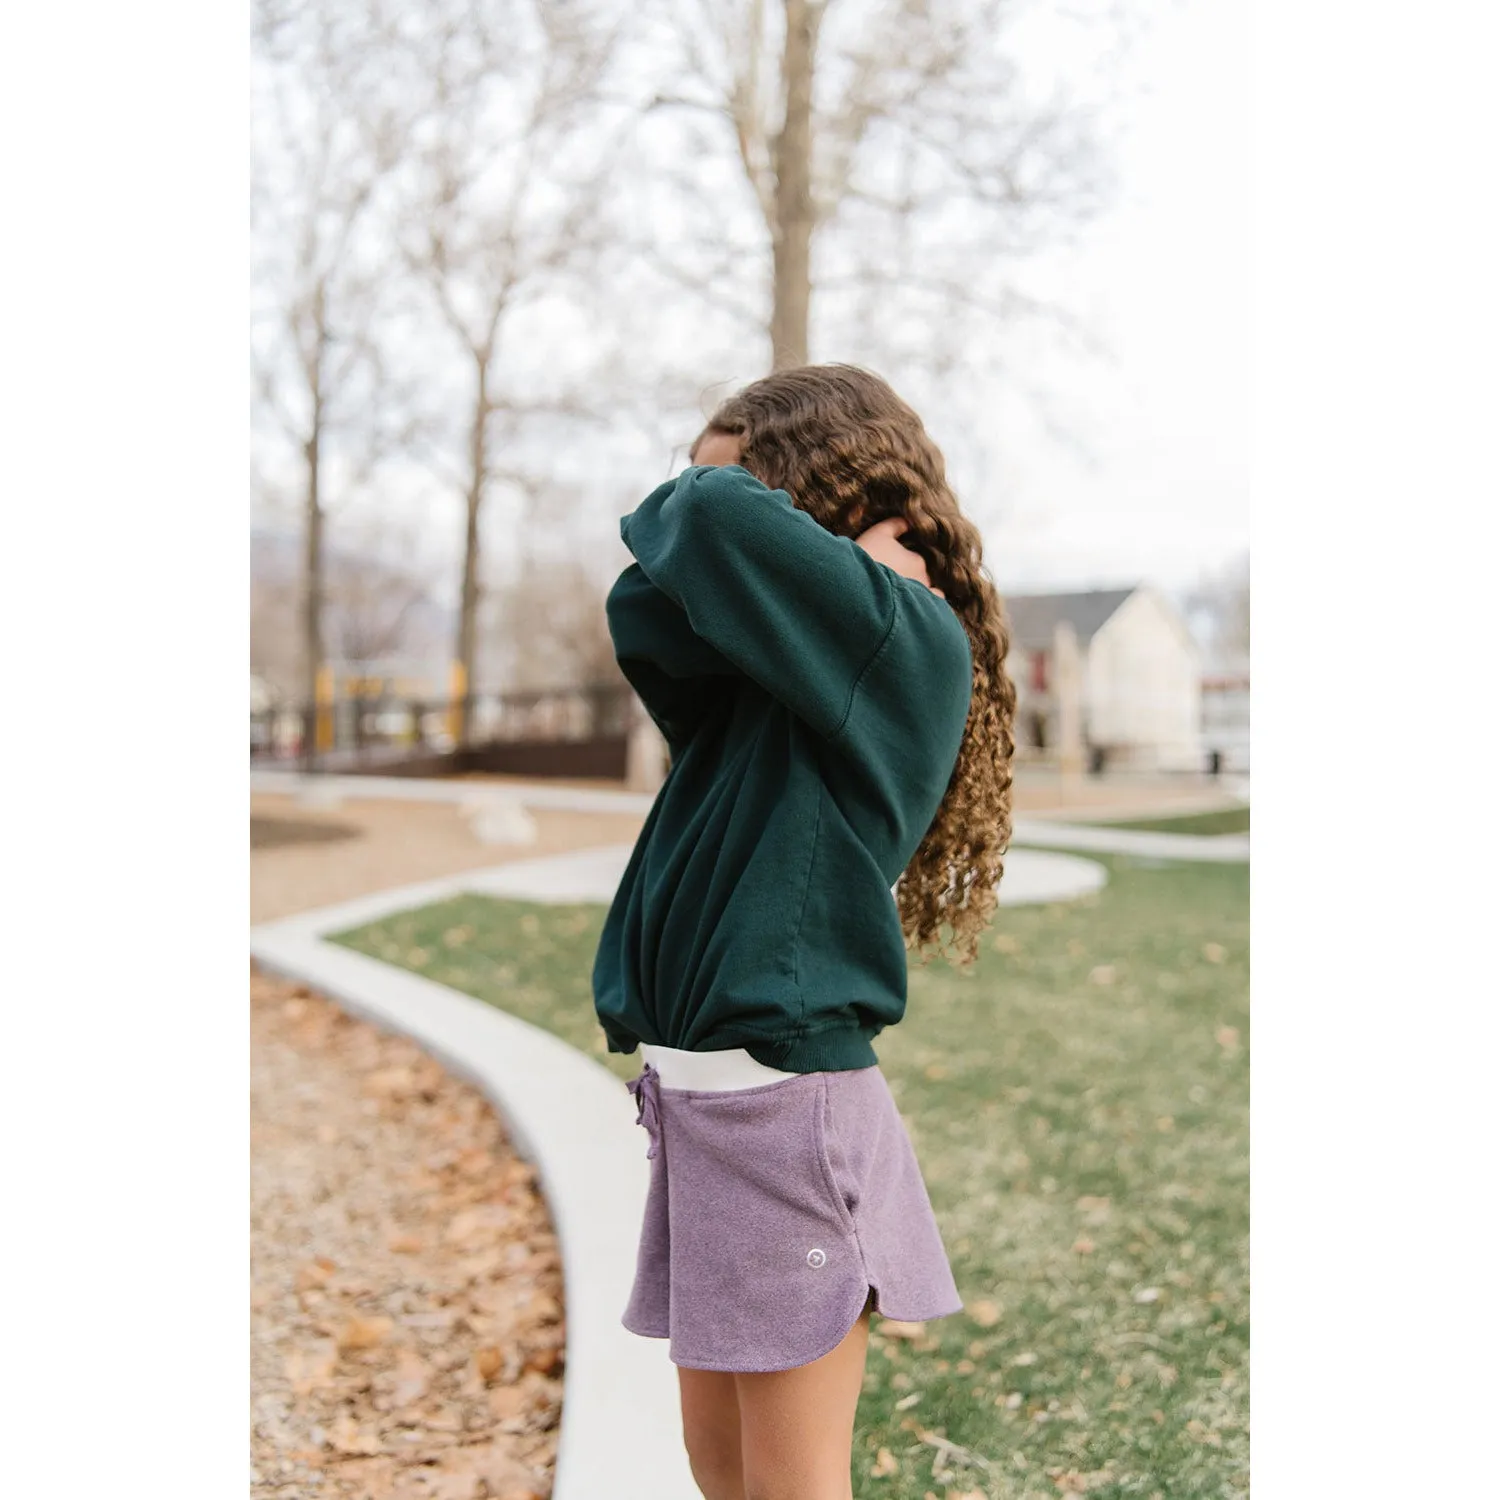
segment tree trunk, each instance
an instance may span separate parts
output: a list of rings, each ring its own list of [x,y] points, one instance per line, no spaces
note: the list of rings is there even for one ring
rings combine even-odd
[[[456,657],[461,670],[462,699],[459,705],[457,741],[460,748],[468,744],[471,736],[477,641],[480,550],[479,522],[487,475],[487,421],[489,414],[488,385],[488,352],[476,355],[477,377],[475,410],[471,439],[471,470],[466,502],[466,529],[462,573]]]
[[[304,708],[302,758],[305,771],[315,769],[317,761],[318,705],[319,675],[323,657],[322,623],[323,605],[323,516],[320,497],[322,405],[320,390],[312,392],[312,427],[304,446],[306,466],[306,487],[302,629],[303,643],[303,700]]]
[[[812,10],[807,0],[785,0],[786,27],[782,73],[785,95],[785,116],[774,146],[776,220],[773,245],[773,301],[771,327],[773,370],[780,370],[807,363],[810,292],[810,256],[814,222],[811,182],[812,118],[815,43]]]

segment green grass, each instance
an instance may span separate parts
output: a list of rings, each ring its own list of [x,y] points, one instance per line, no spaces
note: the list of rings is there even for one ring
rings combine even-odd
[[[878,1040],[882,1064],[916,1144],[967,1311],[932,1323],[920,1340],[882,1337],[877,1319],[855,1441],[855,1493],[859,1500],[977,1494],[991,1500],[1053,1500],[1060,1494],[1193,1500],[1247,1493],[1248,869],[1244,866],[1190,866],[1114,858],[1107,889],[1081,903],[1002,911],[975,969],[962,975],[940,961],[912,969],[907,1019]],[[628,1078],[637,1060],[606,1056],[591,1010],[590,967],[604,909],[463,897],[345,935],[348,945],[449,984],[551,1029]]]
[[[1199,835],[1218,835],[1250,832],[1250,809],[1248,804],[1219,810],[1174,816],[1164,815],[1158,817],[1126,820],[1095,820],[1111,828]]]

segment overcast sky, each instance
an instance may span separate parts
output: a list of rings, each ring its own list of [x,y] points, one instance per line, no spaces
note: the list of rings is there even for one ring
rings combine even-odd
[[[1077,433],[1091,456],[1079,458],[1013,409],[1005,522],[985,529],[990,568],[1003,587],[1078,587],[1148,578],[1175,586],[1192,582],[1201,567],[1218,565],[1249,546],[1248,458],[1249,390],[1248,18],[1246,0],[1181,0],[1163,11],[1130,58],[1124,133],[1114,144],[1120,184],[1120,206],[1091,231],[1086,251],[1056,258],[1055,274],[1115,353],[1111,364],[1047,362],[1058,414]]]
[[[1051,295],[1087,324],[1110,352],[1103,360],[1066,355],[1043,324],[1008,334],[1007,362],[1046,397],[1039,408],[1008,385],[994,389],[985,471],[954,463],[961,501],[984,529],[986,561],[1002,591],[1105,586],[1151,581],[1179,590],[1248,549],[1248,263],[1248,0],[1138,0],[1150,23],[1127,50],[1125,64],[1096,65],[1109,30],[1071,21],[1066,5],[1036,4],[1024,18],[1027,69],[1035,82],[1050,72],[1075,91],[1081,79],[1108,78],[1113,126],[1107,144],[1119,188],[1115,205],[1075,250],[1054,252],[1027,272],[1028,284]],[[389,471],[379,501],[415,528],[410,544],[430,556],[439,595],[449,594],[461,530],[456,497],[435,488],[429,470]],[[618,552],[618,515],[629,508],[632,489],[582,477],[583,488],[597,500],[586,546]],[[486,543],[497,562],[512,550],[516,498],[497,492],[487,507]],[[670,456],[641,433],[641,474],[662,477]],[[614,441],[595,458],[617,478],[625,455]],[[922,411],[942,441],[945,412]],[[586,475],[591,456],[573,449],[569,463]]]

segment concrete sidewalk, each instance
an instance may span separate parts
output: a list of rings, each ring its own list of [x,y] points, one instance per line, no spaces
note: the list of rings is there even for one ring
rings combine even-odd
[[[514,1145],[534,1162],[556,1228],[564,1266],[568,1334],[563,1410],[554,1500],[688,1500],[697,1495],[682,1447],[676,1376],[663,1344],[630,1335],[618,1320],[629,1294],[649,1172],[623,1084],[614,1074],[556,1037],[474,998],[327,941],[332,934],[469,891],[550,902],[609,901],[633,847],[619,844],[503,863],[368,895],[252,928],[251,956],[270,973],[305,983],[364,1019],[413,1038],[454,1073],[480,1087],[499,1113]],[[1000,899],[1005,905],[1073,899],[1102,887],[1108,875],[1098,863],[1065,854],[1019,851],[1009,861]]]
[[[619,1320],[629,1294],[649,1172],[631,1103],[621,1079],[558,1038],[469,996],[327,941],[333,933],[474,888],[472,875],[463,874],[364,897],[257,927],[251,931],[250,954],[269,974],[302,982],[366,1021],[412,1038],[454,1074],[476,1085],[495,1107],[516,1150],[533,1161],[556,1230],[563,1263],[567,1327],[563,1404],[553,1492],[554,1500],[694,1500],[697,1495],[682,1443],[676,1374],[664,1343],[629,1334]],[[556,857],[535,861],[534,878],[543,886],[557,881]]]
[[[1155,859],[1221,863],[1244,863],[1250,860],[1250,836],[1246,834],[1212,835],[1173,834],[1138,830],[1113,829],[1103,825],[1075,824],[1028,819],[1016,819],[1011,840],[1016,845],[1100,853],[1133,855]]]
[[[307,796],[319,801],[381,799],[444,802],[461,804],[511,801],[535,807],[583,811],[648,813],[656,794],[559,786],[538,782],[491,783],[354,776],[304,776],[299,773],[251,771],[251,791]],[[1104,825],[1023,817],[1014,820],[1013,845],[1101,853],[1131,854],[1160,859],[1213,862],[1246,862],[1250,856],[1250,835],[1207,835],[1173,834],[1110,828]]]

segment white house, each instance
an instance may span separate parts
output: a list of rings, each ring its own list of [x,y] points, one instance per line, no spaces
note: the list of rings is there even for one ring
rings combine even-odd
[[[1084,756],[1095,766],[1201,771],[1206,761],[1200,728],[1202,671],[1199,649],[1178,610],[1157,589],[1145,585],[1127,589],[1007,597],[1005,601],[1012,639],[1007,665],[1018,689],[1017,740],[1021,753],[1051,755],[1063,749],[1069,658],[1077,650],[1077,713]]]

